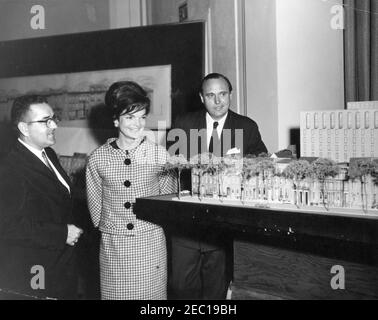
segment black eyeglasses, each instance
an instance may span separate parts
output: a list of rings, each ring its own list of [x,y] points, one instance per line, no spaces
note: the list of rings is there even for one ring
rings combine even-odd
[[[60,119],[55,115],[53,116],[48,118],[44,120],[33,121],[27,122],[27,124],[38,123],[45,123],[45,124],[48,128],[52,128],[53,124],[57,125],[59,123]]]

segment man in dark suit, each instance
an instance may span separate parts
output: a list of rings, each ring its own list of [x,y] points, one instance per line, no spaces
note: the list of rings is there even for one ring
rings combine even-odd
[[[232,95],[232,86],[229,80],[221,74],[214,73],[207,76],[202,80],[200,98],[206,109],[197,112],[185,114],[177,118],[172,127],[177,130],[172,130],[168,137],[168,141],[174,137],[180,136],[176,145],[179,153],[186,154],[189,158],[199,153],[210,152],[218,156],[223,156],[230,152],[238,152],[242,155],[257,155],[268,152],[262,140],[256,123],[251,119],[237,114],[230,110]],[[225,299],[229,282],[231,278],[231,272],[226,267],[226,251],[230,256],[231,239],[220,232],[209,228],[198,230],[187,230],[181,229],[173,233],[171,245],[172,258],[172,274],[171,283],[174,299]],[[180,134],[176,135],[179,129],[183,130],[186,135]],[[190,188],[186,180],[186,187]],[[233,257],[228,257],[229,261]]]
[[[18,133],[18,140],[13,149],[3,161],[0,166],[0,289],[4,292],[8,292],[25,298],[30,297],[66,299],[75,299],[77,292],[76,245],[83,231],[75,226],[72,211],[71,185],[68,177],[61,166],[55,153],[50,147],[55,143],[55,131],[57,127],[57,118],[44,97],[31,95],[19,97],[14,102],[11,113],[11,121]]]

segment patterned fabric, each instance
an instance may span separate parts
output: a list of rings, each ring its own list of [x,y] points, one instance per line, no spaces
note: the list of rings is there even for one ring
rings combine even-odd
[[[115,139],[111,139],[105,144],[96,150],[89,158],[86,172],[88,205],[93,223],[102,233],[100,249],[100,266],[102,299],[166,299],[166,277],[167,272],[166,259],[166,244],[163,230],[155,224],[137,219],[133,212],[133,208],[136,198],[164,194],[174,193],[176,186],[174,177],[164,172],[163,167],[169,156],[164,148],[144,139],[134,150],[126,151],[116,148]]]
[[[107,300],[163,300],[167,299],[167,292],[166,288],[167,280],[167,265],[166,242],[163,230],[159,228],[136,236],[121,236],[102,233],[100,250],[101,290],[101,298]]]

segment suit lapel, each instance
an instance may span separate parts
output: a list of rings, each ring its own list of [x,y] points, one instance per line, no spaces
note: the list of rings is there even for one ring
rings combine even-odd
[[[200,114],[201,115],[195,118],[198,119],[198,124],[197,122],[196,128],[201,129],[199,130],[204,129],[208,128],[207,127],[206,120],[206,111],[201,110]]]
[[[56,157],[55,152],[54,154],[51,148],[46,148],[46,152],[49,158],[55,167],[62,177],[66,182],[69,186],[71,190],[72,188],[72,186],[71,181],[67,174],[62,167],[59,161]],[[59,182],[61,185],[60,181]]]
[[[19,161],[22,162],[24,166],[40,174],[44,177],[48,179],[57,186],[60,188],[58,189],[64,188],[64,190],[67,190],[59,180],[56,175],[52,172],[50,170],[45,164],[43,164],[41,160],[24,146],[21,143],[17,142],[16,146],[15,151],[18,156]],[[51,154],[51,150],[48,155],[49,158],[53,163],[57,170],[61,173],[61,165],[56,165],[56,161],[51,160],[54,157],[49,156]],[[67,181],[65,173],[63,176],[66,181]],[[69,182],[66,183],[71,187]]]
[[[48,177],[55,180],[54,174],[47,168],[37,156],[30,151],[24,146],[20,143],[18,141],[15,149],[16,153],[16,154],[21,162],[27,167],[39,173],[44,176]]]
[[[231,110],[230,112],[229,110],[228,115],[224,124],[223,130],[224,129],[231,129],[233,128],[232,123],[232,119]],[[222,133],[223,135],[223,132]]]
[[[233,120],[233,112],[229,109],[228,115],[224,124],[221,136],[222,150],[222,156],[225,156],[229,150],[235,147],[235,131],[236,125]]]
[[[206,122],[206,110],[202,110],[197,113],[195,113],[193,124],[194,125],[190,126],[192,129],[200,131],[203,130],[206,132],[207,125]],[[204,140],[201,140],[201,135],[198,136],[197,147],[197,153],[195,154],[191,154],[191,156],[197,155],[207,151],[207,133],[204,134]],[[191,150],[191,146],[190,143],[191,139],[189,138],[188,139],[188,150]],[[189,133],[188,133],[190,138],[190,132]]]

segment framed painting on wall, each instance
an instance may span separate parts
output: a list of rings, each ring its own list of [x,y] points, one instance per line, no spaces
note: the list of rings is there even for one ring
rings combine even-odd
[[[46,75],[0,79],[0,122],[9,122],[11,108],[16,97],[27,94],[36,94],[45,96],[61,121],[59,125],[63,127],[72,127],[87,128],[96,125],[92,120],[95,112],[99,109],[103,110],[105,94],[110,85],[117,81],[134,81],[141,85],[147,92],[151,102],[150,114],[147,119],[146,128],[151,129],[168,129],[171,125],[171,65],[163,66],[146,67],[119,69],[62,74]],[[101,124],[97,121],[97,127]]]
[[[0,132],[8,124],[11,105],[17,95],[33,92],[46,95],[49,101],[63,119],[59,129],[55,149],[63,155],[70,155],[74,152],[88,153],[114,135],[114,131],[109,129],[114,125],[107,115],[103,102],[104,93],[112,82],[123,80],[133,80],[142,85],[149,93],[152,103],[152,111],[146,128],[161,132],[170,128],[173,118],[184,112],[195,111],[201,107],[198,91],[204,72],[205,58],[205,22],[192,22],[80,33],[29,39],[0,42]],[[9,143],[7,136],[0,138],[0,153],[4,143]]]

